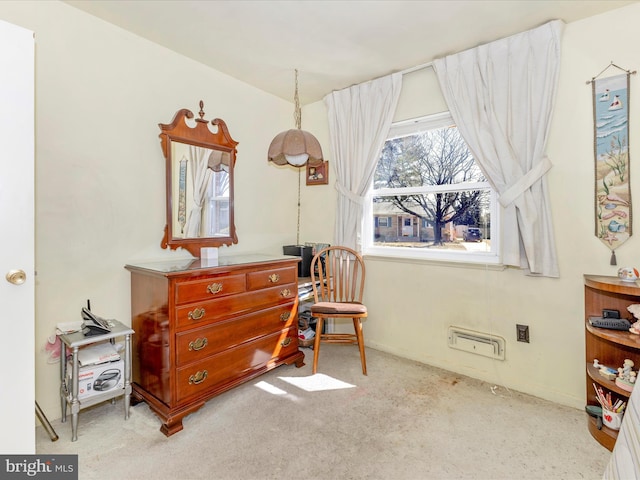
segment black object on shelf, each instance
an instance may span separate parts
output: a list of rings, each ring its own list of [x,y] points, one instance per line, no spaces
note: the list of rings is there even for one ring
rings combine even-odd
[[[298,263],[298,277],[310,277],[310,269],[311,263],[313,256],[313,247],[309,246],[301,245],[289,245],[287,246],[283,246],[283,254],[288,255],[301,257],[301,262]]]
[[[631,324],[628,320],[624,319],[616,318],[607,318],[590,316],[589,319],[589,323],[594,327],[609,329],[627,331],[631,328]]]
[[[586,412],[592,417],[596,418],[596,425],[598,430],[601,430],[603,425],[602,414],[602,408],[597,406],[589,405],[588,404],[585,408]]]

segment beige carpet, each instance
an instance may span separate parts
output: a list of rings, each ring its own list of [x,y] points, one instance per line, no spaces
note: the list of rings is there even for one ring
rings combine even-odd
[[[37,428],[37,453],[78,453],[80,480],[102,479],[244,479],[600,479],[610,455],[587,431],[585,413],[486,383],[368,349],[368,377],[361,374],[357,347],[323,344],[318,376],[311,376],[312,350],[305,349],[306,367],[283,366],[209,401],[204,408],[184,419],[184,430],[167,439],[159,430],[160,422],[143,402],[132,408],[129,420],[124,422],[122,398],[115,405],[108,402],[80,412],[78,442],[71,442],[70,422],[51,421],[61,439],[52,443],[42,426]]]

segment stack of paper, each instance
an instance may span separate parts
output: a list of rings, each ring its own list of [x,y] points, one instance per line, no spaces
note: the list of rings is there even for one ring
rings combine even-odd
[[[298,289],[298,296],[300,300],[305,300],[310,297],[313,296],[313,287],[310,285],[306,286],[299,286]]]
[[[115,345],[108,342],[105,343],[96,344],[80,349],[78,352],[78,357],[79,365],[82,366],[98,364],[120,360],[120,355],[117,350]]]
[[[56,333],[57,335],[73,333],[81,330],[83,325],[83,320],[67,322],[58,323],[56,329]]]

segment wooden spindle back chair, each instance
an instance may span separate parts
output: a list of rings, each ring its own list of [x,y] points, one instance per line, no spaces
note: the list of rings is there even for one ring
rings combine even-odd
[[[311,308],[311,315],[317,319],[314,347],[313,374],[317,373],[317,365],[321,342],[330,343],[357,344],[359,348],[363,374],[367,375],[362,323],[362,319],[367,317],[367,308],[362,302],[365,278],[365,266],[362,257],[355,251],[347,247],[333,246],[317,252],[311,263],[311,273],[315,304]],[[352,318],[355,334],[342,333],[322,333],[326,318]]]

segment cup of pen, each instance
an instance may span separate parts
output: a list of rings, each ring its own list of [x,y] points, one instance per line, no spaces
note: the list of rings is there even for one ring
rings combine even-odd
[[[613,430],[619,430],[621,426],[624,410],[627,403],[619,399],[614,403],[610,392],[605,394],[602,388],[598,386],[594,383],[593,385],[596,395],[596,399],[602,408],[602,421],[605,426]]]
[[[608,409],[604,407],[602,409],[602,414],[603,424],[609,428],[613,430],[619,430],[621,425],[623,414],[622,410],[619,412]]]

